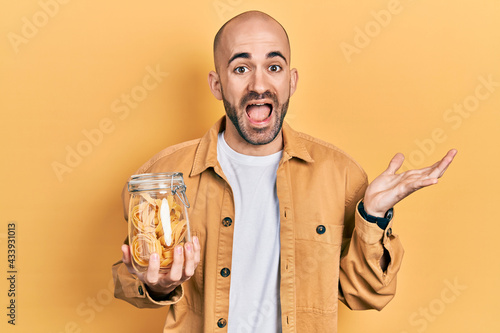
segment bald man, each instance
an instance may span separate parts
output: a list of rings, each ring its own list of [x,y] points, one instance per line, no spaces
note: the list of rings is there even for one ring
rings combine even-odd
[[[381,309],[394,297],[397,275],[404,252],[397,236],[392,233],[394,205],[416,190],[437,183],[457,153],[453,149],[440,161],[427,168],[396,174],[405,157],[397,153],[385,171],[369,185],[364,171],[352,158],[335,146],[294,130],[284,122],[290,99],[297,87],[298,72],[290,66],[291,53],[288,37],[282,26],[267,14],[251,11],[239,15],[227,22],[218,32],[214,41],[215,70],[209,73],[208,82],[213,95],[223,102],[226,114],[202,138],[164,149],[141,167],[136,173],[177,171],[184,172],[188,198],[192,204],[189,211],[193,240],[175,249],[174,262],[169,272],[159,273],[159,256],[152,254],[147,272],[141,273],[134,270],[128,245],[122,245],[123,259],[113,266],[116,296],[140,308],[169,306],[163,332],[336,332],[338,299],[352,309]],[[128,207],[128,194],[124,192],[124,207]]]

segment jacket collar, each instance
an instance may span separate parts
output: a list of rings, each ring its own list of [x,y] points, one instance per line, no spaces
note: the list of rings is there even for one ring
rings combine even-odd
[[[218,134],[224,130],[225,128],[226,117],[224,116],[218,120],[200,140],[195,156],[190,176],[196,176],[211,167],[216,168],[218,164],[217,155],[217,146]],[[310,163],[314,162],[307,150],[303,142],[299,132],[297,132],[290,127],[285,121],[282,128],[282,132],[284,144],[282,160],[279,162],[281,163],[292,158],[297,158]]]

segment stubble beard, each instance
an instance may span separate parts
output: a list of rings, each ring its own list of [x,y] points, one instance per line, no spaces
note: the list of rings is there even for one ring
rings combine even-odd
[[[222,98],[226,113],[241,137],[247,142],[253,145],[265,145],[272,142],[280,132],[289,106],[289,97],[283,104],[279,104],[276,95],[269,92],[260,95],[254,92],[250,92],[241,99],[240,104],[240,109],[243,111],[238,114],[236,107],[227,101],[222,91]],[[266,98],[265,97],[273,99],[273,108],[271,116],[275,118],[274,124],[271,124],[271,128],[246,128],[245,126],[248,122],[245,121],[246,114],[245,105],[249,100]]]

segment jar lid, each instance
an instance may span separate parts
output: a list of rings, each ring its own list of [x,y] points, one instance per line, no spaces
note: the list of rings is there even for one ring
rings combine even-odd
[[[147,191],[162,190],[171,190],[175,192],[179,190],[185,191],[185,187],[183,178],[183,174],[179,172],[166,172],[164,173],[148,173],[142,174],[132,175],[128,183],[128,188],[129,192]]]

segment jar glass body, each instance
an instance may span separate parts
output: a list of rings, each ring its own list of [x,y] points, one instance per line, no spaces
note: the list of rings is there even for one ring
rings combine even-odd
[[[182,173],[149,173],[132,176],[128,183],[128,188],[130,195],[128,223],[128,237],[130,248],[132,264],[137,271],[143,272],[147,270],[151,254],[156,253],[160,256],[160,271],[164,271],[171,267],[174,254],[174,248],[179,245],[183,246],[186,241],[190,241],[190,234],[188,214],[187,209],[189,205],[185,192],[186,188],[184,184]]]

